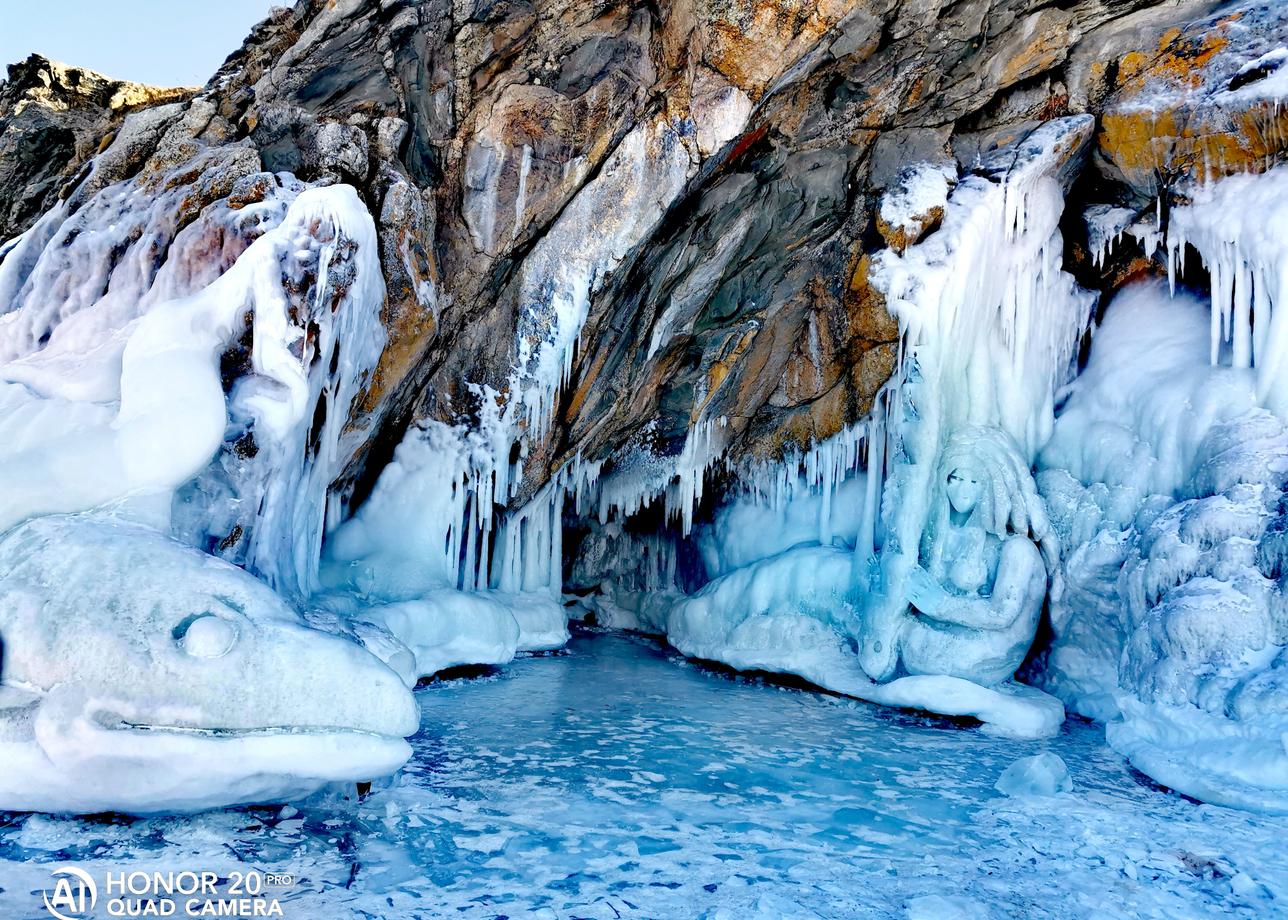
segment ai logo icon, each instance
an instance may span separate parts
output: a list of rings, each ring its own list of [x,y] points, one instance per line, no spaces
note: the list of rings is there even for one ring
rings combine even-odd
[[[52,874],[56,880],[51,894],[48,890],[43,893],[44,906],[51,915],[58,920],[78,920],[87,916],[97,902],[97,889],[93,878],[82,869],[72,866],[68,866],[53,870]]]

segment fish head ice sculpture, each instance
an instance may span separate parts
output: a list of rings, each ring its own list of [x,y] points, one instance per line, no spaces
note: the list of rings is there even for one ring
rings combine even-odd
[[[149,530],[94,515],[39,517],[0,537],[0,631],[6,648],[0,698],[0,808],[78,813],[117,811],[140,814],[184,812],[235,804],[280,801],[309,794],[330,782],[369,780],[395,772],[411,754],[406,739],[420,724],[417,703],[398,675],[358,644],[311,628],[280,597],[244,571]]]

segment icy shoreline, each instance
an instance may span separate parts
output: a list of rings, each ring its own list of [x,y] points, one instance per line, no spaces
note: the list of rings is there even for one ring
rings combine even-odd
[[[1288,903],[1288,873],[1277,856],[1288,821],[1193,802],[1149,784],[1106,745],[1098,727],[1072,720],[1049,742],[1022,744],[849,701],[705,672],[641,639],[604,635],[574,638],[567,655],[519,660],[494,677],[436,685],[417,694],[424,713],[412,761],[393,783],[357,804],[313,800],[292,811],[231,809],[188,818],[82,819],[0,815],[0,914],[22,920],[44,915],[38,894],[55,866],[71,861],[92,871],[204,869],[280,871],[294,875],[296,884],[282,892],[285,917],[741,917],[888,917],[923,916],[1010,917],[1267,916]],[[1007,797],[993,787],[1010,764],[1045,750],[1059,755],[1072,773],[1073,792],[1035,798]]]

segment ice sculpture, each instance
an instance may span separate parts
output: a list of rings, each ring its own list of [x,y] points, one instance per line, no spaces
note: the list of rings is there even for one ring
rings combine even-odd
[[[934,510],[923,538],[919,563],[910,568],[903,592],[912,607],[894,635],[863,635],[862,641],[896,643],[904,669],[911,674],[945,674],[991,686],[1011,678],[1024,659],[1035,636],[1048,586],[1047,566],[1033,538],[1050,540],[1045,508],[1017,446],[998,428],[968,428],[954,436],[940,458]]]
[[[905,582],[917,561],[916,552],[932,522],[932,500],[938,493],[938,458],[956,432],[979,426],[1001,429],[1012,441],[1022,467],[1028,468],[1051,433],[1056,393],[1072,373],[1075,347],[1088,322],[1094,300],[1061,267],[1063,241],[1059,229],[1065,186],[1078,166],[1095,123],[1089,115],[1050,121],[1013,147],[999,152],[953,190],[941,229],[902,254],[886,249],[874,261],[873,284],[883,291],[904,332],[906,353],[900,374],[892,384],[887,409],[880,556],[874,560],[857,559],[856,582],[862,596],[869,640],[858,648],[862,666],[876,680],[886,680],[897,672],[899,645],[886,639],[898,634],[908,612]],[[1033,517],[1036,539],[1047,539],[1040,518]],[[1039,505],[1025,500],[1018,521]],[[1018,490],[1023,478],[1011,477]]]
[[[332,781],[373,779],[394,772],[411,754],[404,737],[418,729],[418,706],[397,675],[357,644],[312,629],[270,589],[240,569],[141,526],[97,515],[39,517],[0,537],[0,631],[5,641],[5,682],[0,691],[0,808],[80,812],[172,813],[246,802],[276,801],[307,794]]]
[[[875,256],[871,280],[900,322],[905,344],[899,370],[867,430],[867,488],[864,501],[851,505],[854,547],[800,546],[725,573],[675,606],[666,622],[668,639],[685,653],[741,667],[793,672],[828,688],[884,704],[979,717],[990,730],[1025,737],[1050,735],[1064,719],[1060,701],[1010,680],[1033,640],[1058,547],[1029,469],[1051,431],[1056,393],[1070,375],[1076,345],[1089,319],[1093,300],[1061,267],[1062,240],[1059,229],[1065,186],[1076,171],[1095,124],[1090,116],[1052,120],[959,180],[947,201],[940,229],[904,251],[887,250]]]
[[[938,462],[942,476],[935,500],[936,511],[923,543],[924,568],[914,563],[905,587],[904,616],[878,621],[886,631],[877,635],[861,607],[849,602],[854,552],[848,547],[802,545],[734,569],[674,605],[666,621],[667,640],[689,656],[715,660],[740,669],[795,673],[823,687],[877,703],[980,718],[988,731],[1025,738],[1049,736],[1064,719],[1058,701],[1010,680],[1031,646],[1047,589],[1047,564],[1034,541],[1046,533],[1047,552],[1054,554],[1041,499],[1014,443],[998,429],[968,428],[953,439]],[[901,666],[894,680],[877,684],[863,670],[853,648],[867,642],[889,644]],[[921,612],[906,610],[910,600]]]
[[[361,646],[380,647],[392,662],[399,654],[374,628],[325,634],[309,628],[279,594],[299,604],[315,589],[326,516],[339,510],[328,492],[360,440],[346,430],[350,409],[381,354],[384,289],[373,220],[353,187],[308,187],[291,176],[259,172],[259,157],[247,144],[211,150],[183,138],[184,162],[167,159],[118,185],[99,180],[119,151],[102,152],[77,192],[4,250],[0,278],[0,630],[7,652],[0,807],[77,811],[177,811],[301,795],[333,780],[367,780],[395,771],[410,753],[402,737],[417,730],[416,704],[397,675]],[[172,111],[131,116],[118,142],[171,117]],[[268,583],[202,553],[223,553]]]

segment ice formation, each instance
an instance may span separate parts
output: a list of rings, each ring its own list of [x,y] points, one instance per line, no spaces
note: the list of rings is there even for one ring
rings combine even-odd
[[[78,192],[5,249],[0,282],[0,532],[5,532],[0,628],[5,645],[5,743],[18,767],[6,771],[2,807],[71,810],[175,811],[306,794],[331,781],[375,778],[395,771],[410,753],[402,737],[417,730],[416,705],[395,673],[366,651],[353,628],[330,637],[308,627],[292,609],[316,590],[326,517],[339,509],[328,493],[362,436],[345,430],[350,410],[383,349],[383,285],[373,220],[351,186],[307,187],[290,176],[253,172],[244,147],[198,150],[178,168],[202,190],[227,189],[182,227],[188,186],[147,175],[110,186],[97,179],[116,151],[103,152]],[[132,117],[122,131],[123,144],[159,117],[153,110]],[[200,550],[224,555],[261,579],[205,555]]]
[[[0,538],[0,632],[5,638],[5,683],[0,692],[0,808],[87,812],[171,813],[245,802],[272,801],[307,794],[331,781],[373,779],[396,771],[412,752],[403,737],[417,731],[418,705],[396,674],[355,643],[313,630],[270,589],[240,569],[141,526],[94,515],[38,517]]]
[[[1211,305],[1161,282],[1141,282],[1116,296],[1095,339],[1088,368],[1077,380],[1041,461],[1040,481],[1064,544],[1066,593],[1050,607],[1055,635],[1042,675],[1046,685],[1078,711],[1108,721],[1109,742],[1159,782],[1211,802],[1288,812],[1288,751],[1284,746],[1288,700],[1288,630],[1281,588],[1280,535],[1288,470],[1288,433],[1283,422],[1282,301],[1288,258],[1283,242],[1287,172],[1280,168],[1258,176],[1235,176],[1193,191],[1190,204],[1172,209],[1165,249],[1174,277],[1188,243],[1211,271]]]
[[[174,202],[130,185],[109,187],[52,232],[49,243],[30,264],[13,252],[1,265],[0,287],[17,291],[0,319],[0,431],[4,434],[0,457],[0,530],[34,515],[85,510],[126,499],[147,509],[163,527],[171,524],[193,543],[220,542],[236,532],[235,558],[288,596],[302,597],[315,587],[330,484],[348,460],[342,436],[346,412],[384,344],[378,315],[384,292],[371,219],[351,187],[307,189],[289,178],[259,177],[274,189],[263,201],[235,211],[222,202],[172,238],[170,257],[153,269],[154,249],[167,241],[157,223],[173,219]],[[251,340],[245,371],[226,398],[220,359],[244,335]],[[109,272],[114,247],[125,247],[123,262]],[[97,226],[105,220],[116,220],[106,239]],[[29,233],[34,240],[48,231],[40,224]],[[211,259],[211,245],[225,247],[219,259]],[[82,277],[84,285],[67,290],[69,279]],[[237,449],[216,457],[227,440]]]
[[[905,335],[904,370],[891,399],[886,491],[901,501],[886,501],[885,537],[874,603],[868,605],[870,638],[861,650],[865,671],[882,680],[897,667],[899,629],[906,620],[904,582],[917,563],[916,551],[930,522],[938,455],[957,432],[969,426],[997,428],[1017,456],[1000,467],[1026,468],[1051,432],[1055,394],[1070,373],[1076,343],[1088,319],[1091,299],[1060,267],[1062,244],[1058,223],[1063,206],[1062,170],[1076,160],[1093,127],[1090,118],[1072,118],[1046,124],[1023,142],[1020,150],[998,156],[1000,177],[970,176],[956,187],[942,229],[901,256],[887,250],[874,270]],[[1012,492],[1020,532],[1030,529],[1039,542],[1047,538],[1043,509],[1023,491],[1023,475],[997,485]],[[990,265],[986,273],[973,270],[977,265]]]
[[[328,541],[322,579],[326,591],[315,602],[385,628],[414,652],[417,676],[426,677],[460,664],[506,664],[518,652],[558,648],[568,640],[567,617],[561,605],[560,504],[538,502],[544,530],[522,515],[497,521],[494,508],[508,497],[517,472],[509,463],[508,432],[499,418],[496,400],[488,393],[484,404],[492,409],[478,428],[427,422],[412,428],[383,472],[371,497]],[[499,545],[530,564],[540,559],[539,572],[525,572],[495,585],[491,576],[493,547]],[[527,539],[526,545],[507,538],[510,533]]]
[[[834,690],[881,702],[981,718],[994,730],[1032,738],[1053,732],[1064,718],[1060,702],[1010,680],[1031,646],[1059,549],[1029,468],[1051,431],[1056,393],[1069,376],[1077,342],[1090,316],[1091,300],[1060,267],[1062,241],[1058,228],[1064,188],[1093,129],[1089,116],[1050,122],[959,181],[943,205],[942,226],[916,246],[880,253],[872,272],[904,334],[901,366],[867,435],[864,501],[846,503],[847,527],[834,527],[830,505],[810,546],[790,547],[796,531],[782,530],[783,551],[774,555],[705,546],[719,578],[676,605],[667,620],[667,638],[684,652],[740,667],[792,672]],[[907,194],[897,190],[886,218],[908,211]],[[847,547],[832,548],[833,533],[853,534]],[[786,482],[794,482],[795,462],[785,464]],[[822,489],[830,502],[835,483]]]
[[[1049,752],[1019,759],[1004,770],[995,787],[1000,792],[1009,796],[1049,796],[1072,790],[1073,785],[1067,766],[1059,755]]]
[[[1193,187],[1145,209],[1099,203],[1083,210],[1091,267],[1102,268],[1134,240],[1149,258],[1161,247],[1172,283],[1138,282],[1121,291],[1097,327],[1097,299],[1063,269],[1065,198],[1096,126],[1091,114],[1054,119],[959,173],[940,162],[910,163],[886,192],[874,217],[889,248],[872,255],[867,281],[899,323],[898,366],[871,413],[819,443],[786,447],[772,459],[736,459],[744,420],[716,416],[695,396],[683,435],[650,423],[605,457],[565,452],[553,423],[596,294],[664,224],[707,158],[738,137],[753,111],[749,96],[727,86],[697,95],[690,120],[659,113],[623,130],[610,154],[515,263],[498,311],[514,310],[510,362],[490,384],[461,380],[468,397],[449,419],[415,418],[360,506],[338,487],[368,436],[354,410],[382,354],[385,291],[374,222],[355,188],[264,172],[251,142],[185,147],[181,166],[110,184],[110,145],[68,198],[0,252],[0,618],[10,658],[0,699],[0,742],[24,768],[0,781],[0,808],[181,810],[306,793],[331,780],[365,778],[397,769],[417,720],[407,686],[462,664],[496,664],[566,644],[570,606],[602,625],[659,634],[686,655],[742,669],[790,673],[861,700],[982,720],[985,731],[1028,739],[1052,736],[1068,707],[1107,722],[1109,742],[1157,780],[1210,801],[1288,812],[1288,427],[1288,250],[1288,166]],[[476,144],[465,157],[468,236],[492,257],[521,233],[535,148]],[[1257,45],[1254,61],[1205,76],[1213,103],[1282,94],[1288,50]],[[644,354],[651,361],[696,323],[695,293],[713,267],[665,293]],[[1066,789],[1064,765],[1043,754],[1014,765],[997,787],[1009,794]],[[497,213],[499,171],[509,155],[519,159],[514,221]],[[117,145],[182,114],[172,106],[131,116]],[[738,217],[710,256],[723,269],[752,227]],[[1194,252],[1210,272],[1210,306],[1184,288]],[[1047,609],[1054,639],[1018,681]],[[437,318],[437,292],[422,280],[415,296]],[[144,766],[127,776],[117,768],[135,747]],[[1076,379],[1079,345],[1091,342],[1089,364]],[[182,219],[194,187],[206,203]]]
[[[571,463],[519,509],[504,511],[521,489],[527,452],[544,435],[560,391],[567,379],[591,298],[606,276],[659,220],[694,168],[690,153],[673,123],[661,119],[636,127],[615,150],[601,172],[538,243],[520,281],[514,364],[502,395],[483,385],[472,387],[480,405],[474,422],[451,425],[429,420],[409,430],[369,501],[328,541],[325,580],[328,591],[355,594],[365,603],[360,616],[383,625],[414,650],[421,677],[456,663],[504,664],[518,651],[554,650],[568,641],[567,615],[560,602],[563,585],[563,508],[569,498],[580,507],[598,483],[599,464]],[[320,599],[323,606],[344,607],[353,600],[331,596]],[[659,489],[670,488],[673,469],[668,465]],[[701,474],[685,479],[700,496]],[[602,495],[603,517],[612,498]]]

